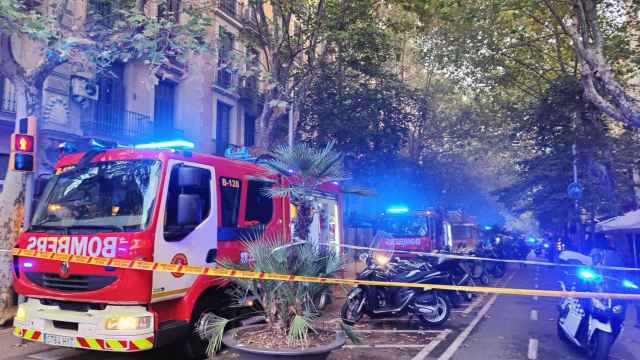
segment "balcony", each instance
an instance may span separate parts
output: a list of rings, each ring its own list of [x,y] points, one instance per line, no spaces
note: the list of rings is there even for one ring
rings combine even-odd
[[[236,0],[222,0],[218,1],[218,8],[227,14],[233,17],[237,17],[239,13],[239,9],[238,4]]]
[[[148,115],[141,114],[129,111],[98,111],[94,108],[93,116],[84,116],[81,125],[86,136],[96,137],[107,140],[116,142],[125,143],[139,142],[141,140],[153,139],[154,131],[153,123]]]
[[[229,90],[234,86],[235,78],[233,71],[227,67],[219,68],[216,75],[215,84],[217,86],[224,89]]]

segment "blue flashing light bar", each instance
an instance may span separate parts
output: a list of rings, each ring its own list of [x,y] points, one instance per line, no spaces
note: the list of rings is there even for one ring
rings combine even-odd
[[[592,270],[588,268],[580,268],[577,273],[578,277],[586,281],[590,281],[599,282],[602,278],[601,276]]]
[[[488,231],[492,230],[492,226],[487,225],[483,227],[485,228],[484,229]]]
[[[184,140],[172,140],[170,141],[164,141],[135,145],[135,149],[193,149],[196,145],[192,142]]]
[[[386,213],[393,214],[404,214],[409,212],[409,211],[408,207],[404,206],[392,206],[386,209]]]
[[[23,267],[27,268],[31,268],[33,267],[33,263],[31,262],[24,262],[23,265]]]
[[[622,282],[622,286],[626,288],[633,289],[637,290],[640,289],[640,287],[634,283],[629,280],[623,280]]]

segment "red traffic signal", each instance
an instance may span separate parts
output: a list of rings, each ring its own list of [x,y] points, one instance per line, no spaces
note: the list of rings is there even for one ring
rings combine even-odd
[[[34,150],[34,140],[33,136],[29,135],[19,134],[15,134],[14,139],[14,147],[15,151],[24,152],[33,152]]]

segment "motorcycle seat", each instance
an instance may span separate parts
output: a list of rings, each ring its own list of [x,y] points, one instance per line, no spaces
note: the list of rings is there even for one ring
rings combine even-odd
[[[432,271],[412,270],[412,271],[396,274],[392,277],[391,281],[405,282],[412,283],[425,280],[439,275],[442,273],[439,271]]]

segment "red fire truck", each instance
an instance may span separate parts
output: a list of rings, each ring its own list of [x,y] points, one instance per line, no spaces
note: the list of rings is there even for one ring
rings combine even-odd
[[[405,206],[393,206],[386,209],[385,213],[380,217],[377,226],[378,247],[392,251],[413,251],[428,252],[441,247],[442,237],[442,221],[437,213],[432,210],[419,210],[411,211]],[[410,254],[399,252],[396,256],[413,256]]]
[[[59,160],[35,210],[31,226],[19,236],[17,247],[60,253],[194,265],[215,266],[216,259],[229,259],[239,262],[248,260],[241,243],[245,236],[257,232],[281,232],[290,236],[291,206],[287,198],[271,198],[265,195],[264,189],[288,180],[252,163],[194,153],[187,149],[156,150],[141,146],[136,148],[95,150],[65,156]],[[196,358],[205,353],[206,345],[193,331],[202,313],[223,311],[231,300],[225,291],[231,284],[225,279],[177,273],[154,272],[14,257],[14,287],[23,298],[14,321],[15,336],[59,346],[111,351],[142,351],[179,341],[182,357]],[[314,229],[340,243],[340,198],[335,184],[326,184],[318,194],[322,217]]]

